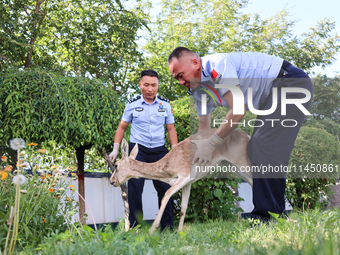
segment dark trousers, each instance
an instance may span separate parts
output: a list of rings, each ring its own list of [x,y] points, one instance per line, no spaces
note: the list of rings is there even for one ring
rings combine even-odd
[[[134,227],[138,224],[142,222],[143,218],[142,201],[142,195],[144,186],[145,178],[136,179],[134,178],[128,181],[128,199],[130,210],[129,220],[130,222],[130,227]],[[148,148],[138,144],[138,152],[136,160],[143,162],[150,163],[156,162],[162,158],[168,153],[168,149],[164,146],[153,148]],[[173,199],[171,198],[168,203],[166,207],[163,215],[161,221],[161,231],[168,226],[171,230],[173,227]],[[162,182],[158,180],[153,180],[153,184],[157,192],[158,198],[158,206],[161,207],[161,202],[166,191],[170,188],[169,184]],[[130,153],[136,143],[129,143],[129,151]]]
[[[264,120],[264,125],[260,127],[255,128],[247,147],[248,156],[251,163],[252,167],[272,166],[273,167],[288,166],[290,157],[296,138],[305,116],[294,104],[286,104],[286,116],[281,115],[281,87],[295,87],[304,88],[310,91],[313,98],[313,84],[306,74],[301,70],[296,68],[291,71],[283,78],[278,78],[274,81],[272,86],[278,88],[278,102],[277,109],[272,114],[264,116],[257,116],[257,119]],[[286,174],[283,170],[276,173],[261,173],[253,172],[253,198],[254,208],[250,218],[259,219],[266,221],[270,219],[269,211],[278,214],[282,214],[285,209],[285,202]],[[270,94],[265,102],[262,103],[261,110],[270,109],[272,105],[272,95]],[[300,93],[288,93],[287,98],[291,99],[304,98],[306,94]],[[294,126],[295,122],[287,120],[292,119],[299,123],[294,127],[283,127],[280,121],[286,120],[283,125],[290,126]],[[308,102],[303,104],[306,109],[310,108],[312,97]],[[271,119],[280,120],[274,122],[274,128],[271,121],[265,121],[265,119]],[[255,124],[260,126],[260,123]]]

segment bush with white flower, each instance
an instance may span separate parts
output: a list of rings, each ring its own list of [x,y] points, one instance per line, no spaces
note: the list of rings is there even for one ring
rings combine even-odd
[[[69,166],[67,170],[55,165],[54,158],[47,153],[46,149],[38,148],[36,144],[32,143],[27,145],[25,151],[21,150],[26,147],[24,139],[13,139],[10,143],[11,148],[18,151],[18,157],[16,167],[10,164],[9,155],[1,155],[0,174],[0,251],[4,251],[7,243],[6,250],[10,251],[10,246],[17,251],[29,246],[36,246],[53,233],[59,233],[70,228],[71,221],[69,211],[76,213],[77,204],[72,197],[66,196],[72,189],[66,180],[66,176],[73,167]],[[28,174],[23,168],[29,168],[30,165],[32,169],[32,174]],[[17,234],[14,225],[17,224]],[[19,211],[15,210],[19,207]]]

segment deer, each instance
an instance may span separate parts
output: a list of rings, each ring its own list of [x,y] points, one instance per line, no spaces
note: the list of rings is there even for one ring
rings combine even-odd
[[[110,178],[110,183],[116,187],[120,186],[132,178],[143,178],[160,180],[171,185],[163,197],[159,211],[149,231],[150,235],[158,228],[165,208],[171,196],[182,188],[182,195],[180,219],[178,228],[178,232],[182,231],[190,194],[191,184],[202,178],[208,177],[212,173],[209,171],[196,171],[200,166],[191,163],[197,149],[196,140],[206,139],[214,133],[217,129],[207,129],[199,132],[180,142],[161,159],[154,163],[145,163],[134,160],[138,153],[138,147],[136,144],[129,156],[128,143],[124,138],[121,145],[122,158],[115,163],[113,172]],[[251,166],[247,154],[247,144],[250,138],[247,134],[239,130],[235,129],[232,133],[225,138],[220,144],[216,146],[210,165],[228,166],[232,165],[236,166],[238,171],[234,171],[233,175],[242,179],[252,186],[252,173],[249,171],[243,171],[239,170]]]

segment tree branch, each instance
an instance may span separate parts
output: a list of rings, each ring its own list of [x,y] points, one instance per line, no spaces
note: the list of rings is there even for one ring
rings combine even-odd
[[[4,56],[1,56],[0,54],[0,58],[1,58],[5,60],[10,61],[9,58],[8,58]]]
[[[124,76],[122,80],[122,84],[123,84],[127,74],[127,71],[129,64],[128,62],[126,65]]]

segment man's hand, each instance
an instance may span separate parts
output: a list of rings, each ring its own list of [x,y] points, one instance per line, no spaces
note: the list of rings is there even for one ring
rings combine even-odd
[[[215,147],[210,143],[208,139],[203,139],[205,140],[192,140],[191,142],[195,143],[197,146],[197,150],[194,157],[192,164],[194,164],[196,160],[198,160],[197,164],[205,163],[209,163],[207,162],[211,161],[212,155],[215,149]]]
[[[117,157],[120,144],[118,143],[114,143],[114,147],[112,152],[110,153],[109,158],[112,163],[113,163],[116,158]]]
[[[198,160],[198,164],[204,163],[208,163],[212,158],[213,152],[214,152],[217,145],[223,141],[223,139],[219,137],[215,132],[214,134],[207,139],[199,140],[193,140],[192,142],[196,144],[197,146],[197,150],[193,159],[192,164],[194,164],[196,160]]]

